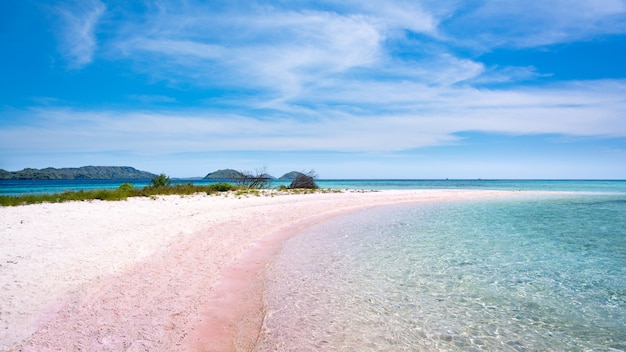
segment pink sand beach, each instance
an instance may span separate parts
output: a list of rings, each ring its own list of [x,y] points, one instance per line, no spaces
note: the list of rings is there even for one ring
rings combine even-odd
[[[411,190],[370,192],[346,191],[340,193],[286,194],[272,192],[258,196],[213,195],[165,196],[156,199],[136,198],[118,202],[90,201],[0,208],[0,351],[253,351],[263,320],[264,269],[279,251],[284,240],[308,226],[345,213],[375,206],[414,202],[452,201],[461,199],[505,196],[520,192],[465,190]]]

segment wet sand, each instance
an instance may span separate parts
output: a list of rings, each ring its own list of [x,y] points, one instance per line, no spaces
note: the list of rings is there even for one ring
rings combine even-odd
[[[253,349],[263,320],[263,271],[281,247],[283,241],[307,226],[350,211],[388,204],[504,196],[519,192],[466,190],[411,190],[370,192],[347,191],[336,193],[251,195],[247,196],[223,195],[163,196],[156,199],[134,198],[119,202],[75,202],[0,208],[0,351],[145,351],[247,351]]]

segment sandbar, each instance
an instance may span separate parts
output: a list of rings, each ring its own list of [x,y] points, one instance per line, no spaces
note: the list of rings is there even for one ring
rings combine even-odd
[[[392,190],[386,191],[353,191],[288,194],[274,191],[259,195],[238,195],[231,193],[219,195],[163,196],[152,198],[133,198],[118,202],[91,201],[44,204],[0,208],[0,351],[253,351],[263,319],[263,270],[280,249],[283,241],[307,226],[345,213],[375,206],[404,203],[443,201],[509,196],[521,192],[481,190]]]

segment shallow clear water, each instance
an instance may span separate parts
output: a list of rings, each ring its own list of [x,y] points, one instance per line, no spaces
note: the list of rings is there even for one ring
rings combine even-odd
[[[417,350],[508,351],[601,351],[626,350],[626,197],[622,195],[581,195],[524,196],[495,200],[465,201],[397,206],[373,209],[340,217],[309,228],[287,242],[283,251],[268,270],[267,316],[258,351],[413,351]]]

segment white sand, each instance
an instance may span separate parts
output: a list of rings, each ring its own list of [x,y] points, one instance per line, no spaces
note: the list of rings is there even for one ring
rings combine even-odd
[[[234,197],[199,195],[182,197],[134,198],[119,202],[75,202],[0,208],[0,351],[57,351],[80,350],[96,351],[189,350],[250,350],[262,320],[262,270],[285,238],[304,226],[344,212],[370,206],[406,202],[437,201],[510,195],[520,192],[444,190],[416,190],[410,191],[355,192],[315,194]]]

